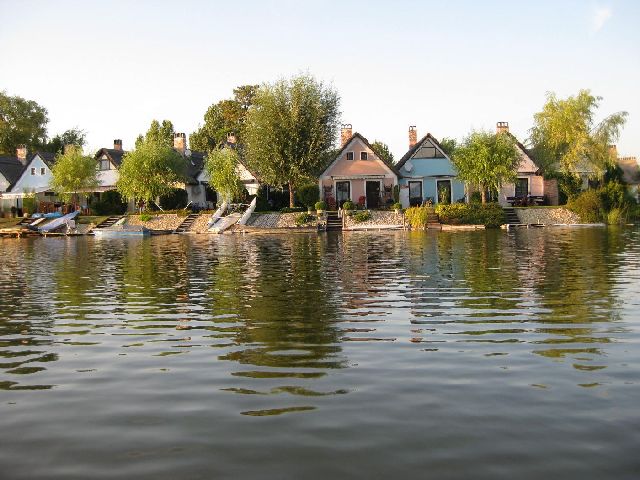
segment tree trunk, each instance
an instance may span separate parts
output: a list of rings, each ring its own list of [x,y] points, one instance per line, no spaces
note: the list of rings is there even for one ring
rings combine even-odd
[[[486,188],[483,186],[481,186],[481,194],[482,204],[486,204],[487,202],[486,193]]]
[[[290,208],[293,208],[295,205],[295,194],[294,190],[293,185],[290,181],[288,184],[289,188],[289,192]]]

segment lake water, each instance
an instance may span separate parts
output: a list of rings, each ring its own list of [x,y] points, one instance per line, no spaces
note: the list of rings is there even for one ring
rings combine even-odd
[[[258,236],[166,236],[143,239],[46,238],[0,241],[0,479],[420,478],[449,479],[640,478],[640,228],[549,228],[516,231],[347,233]]]

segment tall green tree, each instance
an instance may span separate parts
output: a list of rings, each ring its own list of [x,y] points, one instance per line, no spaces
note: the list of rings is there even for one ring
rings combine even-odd
[[[50,184],[51,188],[65,201],[73,200],[77,204],[80,192],[89,192],[99,185],[98,174],[96,166],[96,160],[91,156],[84,155],[81,148],[82,147],[75,146],[67,148],[66,152],[57,155],[56,161],[51,170],[52,176]]]
[[[233,133],[236,137],[237,143],[241,146],[243,142],[243,136],[246,114],[252,103],[258,89],[258,85],[244,85],[233,89],[233,98],[222,100],[210,106],[204,116],[204,124],[190,135],[189,140],[192,149],[202,151],[209,151],[225,143],[229,134]]]
[[[48,111],[33,100],[27,100],[18,96],[9,96],[5,91],[0,91],[0,154],[9,155],[15,155],[17,146],[23,144],[30,149],[36,149],[40,147],[46,142],[47,135]]]
[[[497,191],[505,183],[513,181],[517,178],[516,170],[521,160],[521,155],[517,148],[515,138],[507,133],[500,133],[494,134],[482,131],[472,133],[466,137],[461,145],[456,148],[451,159],[460,179],[480,188],[483,204],[487,201],[487,190]]]
[[[602,98],[591,94],[590,90],[580,90],[577,95],[560,99],[553,93],[548,93],[546,102],[542,110],[534,115],[534,125],[530,133],[530,140],[533,145],[535,155],[546,171],[558,171],[565,174],[575,174],[586,167],[601,176],[613,160],[609,152],[609,145],[615,144],[629,114],[623,111],[609,115],[600,121],[596,121],[596,114]]]
[[[213,189],[220,194],[224,201],[230,202],[242,195],[243,191],[243,186],[237,172],[238,162],[238,155],[235,150],[227,147],[212,149],[208,154],[205,163],[205,168],[209,177],[209,182]]]
[[[393,165],[394,161],[394,157],[386,143],[377,140],[370,144],[375,154],[388,165]]]
[[[175,131],[172,122],[168,120],[164,120],[160,123],[159,121],[154,119],[145,135],[139,135],[137,138],[135,143],[136,147],[146,141],[150,141],[164,146],[173,147],[173,142]]]
[[[176,186],[184,181],[186,164],[184,158],[165,142],[149,139],[138,143],[133,151],[125,154],[119,172],[119,178],[116,184],[116,188],[123,198],[128,200],[141,201],[146,204],[170,193]]]
[[[56,135],[43,146],[43,150],[46,151],[56,153],[63,153],[65,145],[71,145],[82,148],[86,145],[86,132],[76,127],[67,130],[61,134]]]
[[[321,167],[328,151],[332,149],[338,130],[340,100],[336,91],[306,74],[261,86],[253,100],[253,105],[247,112],[245,135],[245,153],[249,168],[257,174],[267,183],[274,185],[289,184],[290,207],[295,205],[295,189],[312,179]]]
[[[453,155],[458,145],[457,140],[453,138],[447,137],[443,137],[439,142],[440,145],[445,154],[449,156]]]

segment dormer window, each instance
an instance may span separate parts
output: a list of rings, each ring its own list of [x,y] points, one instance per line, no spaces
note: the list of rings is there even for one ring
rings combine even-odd
[[[347,152],[346,157],[346,159],[352,161],[350,160],[354,160],[354,152]]]
[[[368,158],[368,152],[364,151],[363,151],[361,152],[360,153],[360,160],[367,160]]]

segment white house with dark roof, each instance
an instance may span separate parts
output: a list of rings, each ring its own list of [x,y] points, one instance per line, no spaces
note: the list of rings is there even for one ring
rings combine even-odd
[[[2,194],[2,207],[3,211],[12,208],[10,207],[22,208],[22,201],[26,194],[35,194],[36,202],[47,202],[52,200],[55,195],[51,190],[49,186],[52,178],[51,169],[55,161],[55,154],[47,152],[36,152],[30,156],[27,155],[26,147],[22,146],[17,149],[17,153],[16,160],[22,165],[21,169],[10,157],[5,157],[4,165],[10,165],[14,173],[19,171],[19,174],[15,175],[12,183],[7,186],[6,190]]]

